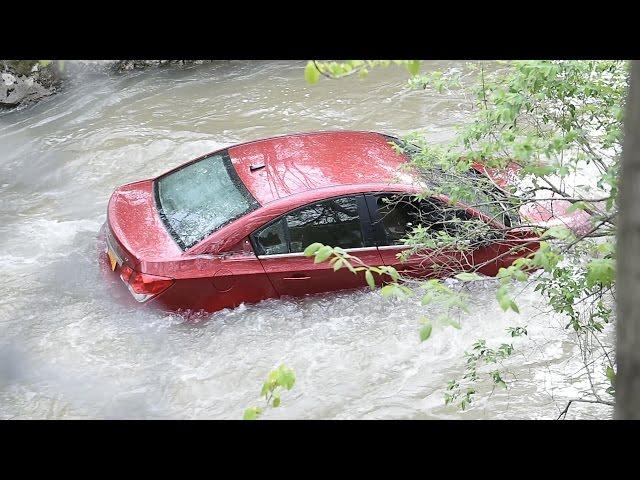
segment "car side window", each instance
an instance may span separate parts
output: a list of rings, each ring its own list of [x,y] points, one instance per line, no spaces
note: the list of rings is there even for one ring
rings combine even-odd
[[[365,247],[365,242],[359,212],[358,203],[355,197],[342,197],[312,204],[294,211],[284,216],[279,220],[268,225],[252,235],[257,255],[270,255],[303,252],[308,245],[317,242],[336,247],[347,248]]]
[[[416,200],[413,195],[389,194],[382,194],[377,196],[378,220],[382,224],[386,237],[386,245],[403,245],[402,239],[406,237],[414,228],[420,225],[432,231],[445,231],[451,235],[455,235],[455,219],[468,220],[474,218],[464,210],[448,206],[435,199]]]
[[[288,248],[285,231],[285,225],[284,218],[265,227],[254,235],[254,239],[257,252],[260,255],[271,255],[288,253]]]
[[[378,216],[379,220],[382,224],[387,240],[386,245],[402,245],[401,241],[411,229],[415,220],[415,214],[418,213],[417,207],[410,201],[410,197],[399,195],[378,195],[377,200]]]
[[[302,252],[308,245],[317,242],[336,247],[347,248],[365,247],[356,198],[346,197],[324,201],[296,211],[286,216],[286,221],[289,229],[290,239],[290,253]]]

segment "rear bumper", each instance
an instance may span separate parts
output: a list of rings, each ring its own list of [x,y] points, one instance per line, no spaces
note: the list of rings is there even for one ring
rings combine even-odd
[[[119,303],[126,306],[144,306],[135,301],[120,278],[118,267],[115,271],[111,270],[110,262],[107,254],[106,223],[103,224],[98,233],[96,245],[96,252],[98,261],[98,265],[104,281],[104,285],[110,295]]]
[[[145,302],[137,302],[124,283],[120,276],[121,266],[117,266],[115,270],[112,270],[107,253],[107,223],[103,224],[98,233],[96,245],[96,252],[100,271],[104,280],[104,284],[108,291],[109,295],[113,297],[115,301],[127,307],[142,308],[150,308],[164,310],[161,303],[156,301],[167,291],[161,293]]]

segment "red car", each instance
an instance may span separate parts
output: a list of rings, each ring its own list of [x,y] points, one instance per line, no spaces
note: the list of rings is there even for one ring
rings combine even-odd
[[[494,276],[500,267],[510,265],[515,258],[531,253],[539,246],[533,231],[517,228],[500,241],[486,242],[469,256],[454,252],[446,258],[420,256],[402,263],[396,255],[406,248],[399,240],[416,224],[416,214],[442,219],[443,213],[479,219],[496,230],[517,221],[505,213],[500,219],[460,204],[455,209],[445,208],[447,197],[439,196],[417,202],[412,195],[423,190],[424,178],[404,167],[409,158],[392,147],[393,137],[371,132],[322,132],[283,136],[245,143],[204,155],[155,178],[124,185],[115,191],[109,201],[107,220],[101,231],[106,244],[100,256],[105,271],[130,292],[129,298],[169,310],[212,311],[281,296],[294,296],[367,286],[363,275],[341,269],[335,272],[328,262],[316,263],[302,252],[313,242],[342,247],[370,266],[390,265],[411,275],[432,276],[439,263],[450,264],[451,258],[468,271],[482,264],[481,273]],[[549,220],[545,206],[529,215],[536,220]],[[405,200],[392,208],[385,198],[405,196]],[[505,254],[514,245],[524,246],[519,254]]]

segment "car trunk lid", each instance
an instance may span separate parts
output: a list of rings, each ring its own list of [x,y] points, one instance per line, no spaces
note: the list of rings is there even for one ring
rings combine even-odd
[[[107,242],[111,242],[111,247],[123,263],[138,271],[148,272],[147,264],[164,260],[171,257],[180,256],[182,252],[163,224],[155,204],[153,185],[152,179],[120,186],[111,196],[108,207],[108,221]]]

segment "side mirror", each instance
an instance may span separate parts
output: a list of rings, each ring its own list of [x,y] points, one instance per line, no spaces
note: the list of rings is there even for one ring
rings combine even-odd
[[[242,251],[246,253],[254,253],[254,251],[250,241],[249,238],[245,238],[242,243]]]

